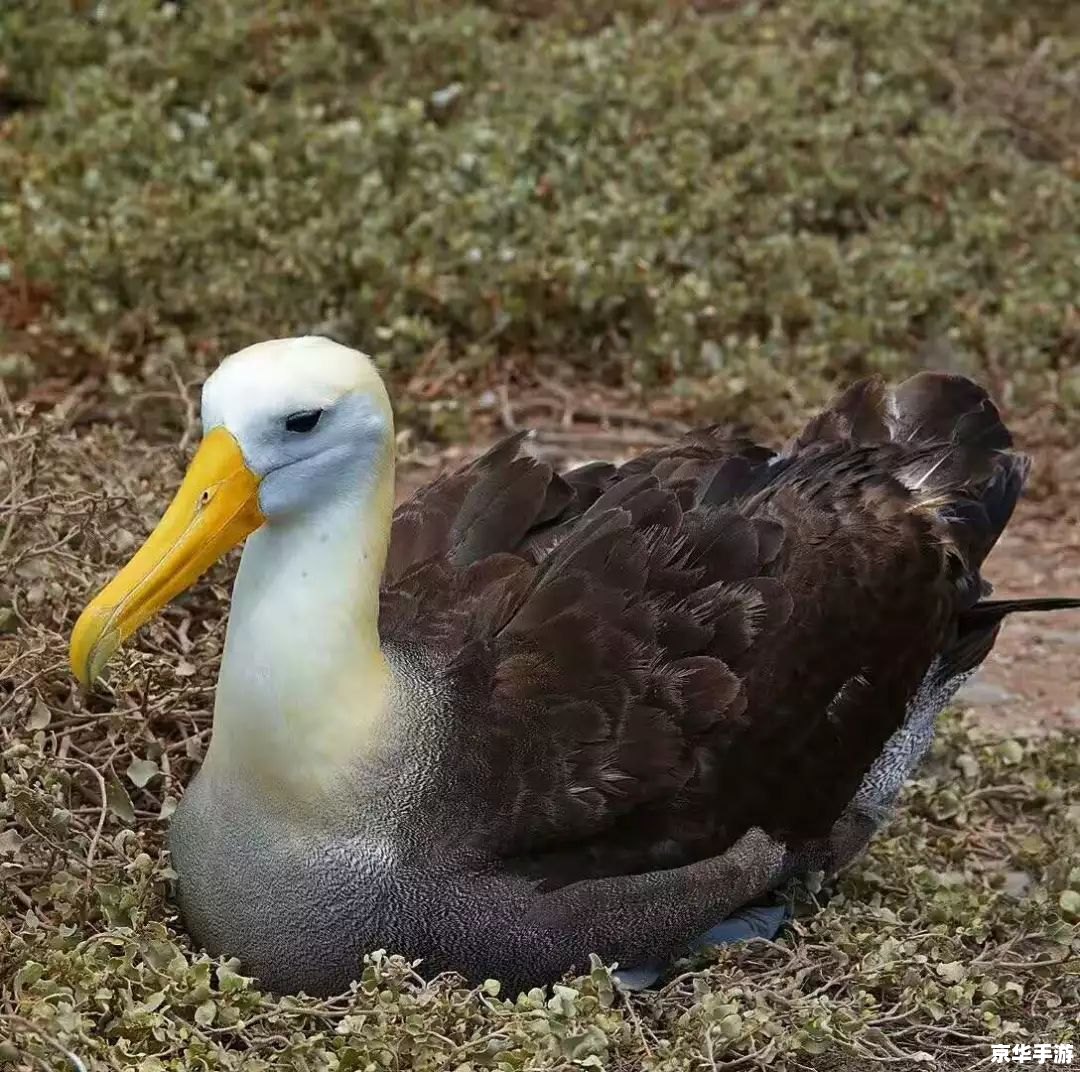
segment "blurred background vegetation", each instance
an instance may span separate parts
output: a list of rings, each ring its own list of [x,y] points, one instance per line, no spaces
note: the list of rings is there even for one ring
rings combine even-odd
[[[729,0],[318,0],[192,0],[178,5],[139,0],[6,0],[0,11],[0,316],[0,369],[16,389],[42,373],[73,376],[88,363],[138,374],[149,354],[172,353],[195,378],[220,353],[267,336],[318,330],[370,350],[394,377],[451,366],[468,381],[487,382],[505,363],[686,400],[709,416],[770,416],[817,402],[836,382],[875,368],[893,374],[927,363],[979,374],[1008,405],[1050,400],[1067,420],[1080,405],[1080,6],[1070,0],[828,0],[740,3]]]

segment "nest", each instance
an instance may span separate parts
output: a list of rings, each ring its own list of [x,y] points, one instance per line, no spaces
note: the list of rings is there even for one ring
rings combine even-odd
[[[18,1068],[139,1069],[530,1069],[578,1066],[615,1068],[864,1068],[871,1063],[965,1069],[989,1058],[991,1044],[1075,1041],[1080,1005],[1077,922],[1080,904],[1080,851],[1080,751],[1076,738],[996,741],[978,738],[958,717],[947,718],[931,760],[865,858],[813,902],[781,940],[732,947],[684,966],[658,990],[631,996],[618,991],[605,964],[548,992],[501,994],[495,981],[470,990],[454,977],[424,978],[424,968],[387,952],[371,952],[352,991],[331,1000],[273,996],[242,974],[239,963],[205,957],[180,930],[167,892],[171,875],[163,838],[167,820],[206,746],[233,563],[226,562],[158,618],[117,658],[107,684],[83,697],[65,664],[68,633],[87,596],[126,559],[155,522],[182,473],[183,449],[149,444],[122,424],[102,422],[75,433],[63,419],[8,405],[0,434],[0,1040],[0,1056]]]

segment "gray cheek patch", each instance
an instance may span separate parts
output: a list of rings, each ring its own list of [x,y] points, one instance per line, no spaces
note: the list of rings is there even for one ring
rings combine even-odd
[[[290,514],[345,495],[351,498],[360,496],[376,469],[390,431],[382,414],[374,410],[367,398],[350,398],[329,411],[315,431],[306,435],[270,429],[251,443],[249,463],[255,472],[263,474],[259,496],[259,507],[267,518]]]
[[[373,460],[362,450],[355,450],[351,453],[339,446],[273,469],[262,479],[259,490],[259,507],[268,520],[308,510],[320,503],[328,502],[351,490],[358,491],[363,485],[363,473]]]

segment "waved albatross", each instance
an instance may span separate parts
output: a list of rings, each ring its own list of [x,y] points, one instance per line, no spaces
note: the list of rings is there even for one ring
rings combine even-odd
[[[1029,469],[984,390],[965,378],[925,372],[891,389],[876,378],[853,385],[780,451],[763,448],[720,427],[702,428],[620,466],[594,463],[560,473],[525,452],[520,434],[502,441],[471,465],[435,481],[394,511],[394,422],[385,386],[367,356],[321,337],[267,341],[229,356],[204,384],[203,439],[176,497],[144,546],[82,613],[71,638],[72,670],[88,685],[123,641],[230,548],[247,539],[234,589],[207,756],[171,819],[170,844],[182,917],[193,938],[213,953],[233,954],[270,989],[329,995],[359,976],[363,952],[381,947],[423,960],[425,972],[452,970],[521,987],[551,981],[595,954],[653,978],[657,963],[708,937],[724,940],[716,925],[807,870],[836,871],[859,854],[930,742],[935,716],[987,655],[1008,612],[1078,606],[1077,600],[992,601],[979,567],[1008,522]]]

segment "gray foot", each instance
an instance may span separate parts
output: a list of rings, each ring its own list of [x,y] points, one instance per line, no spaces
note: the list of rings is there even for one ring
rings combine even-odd
[[[748,906],[733,914],[691,942],[687,952],[699,952],[712,946],[734,943],[755,938],[773,939],[791,916],[789,908],[784,905]],[[619,984],[626,990],[641,990],[653,985],[664,973],[670,962],[660,957],[642,964],[624,969],[620,968],[614,974]]]

